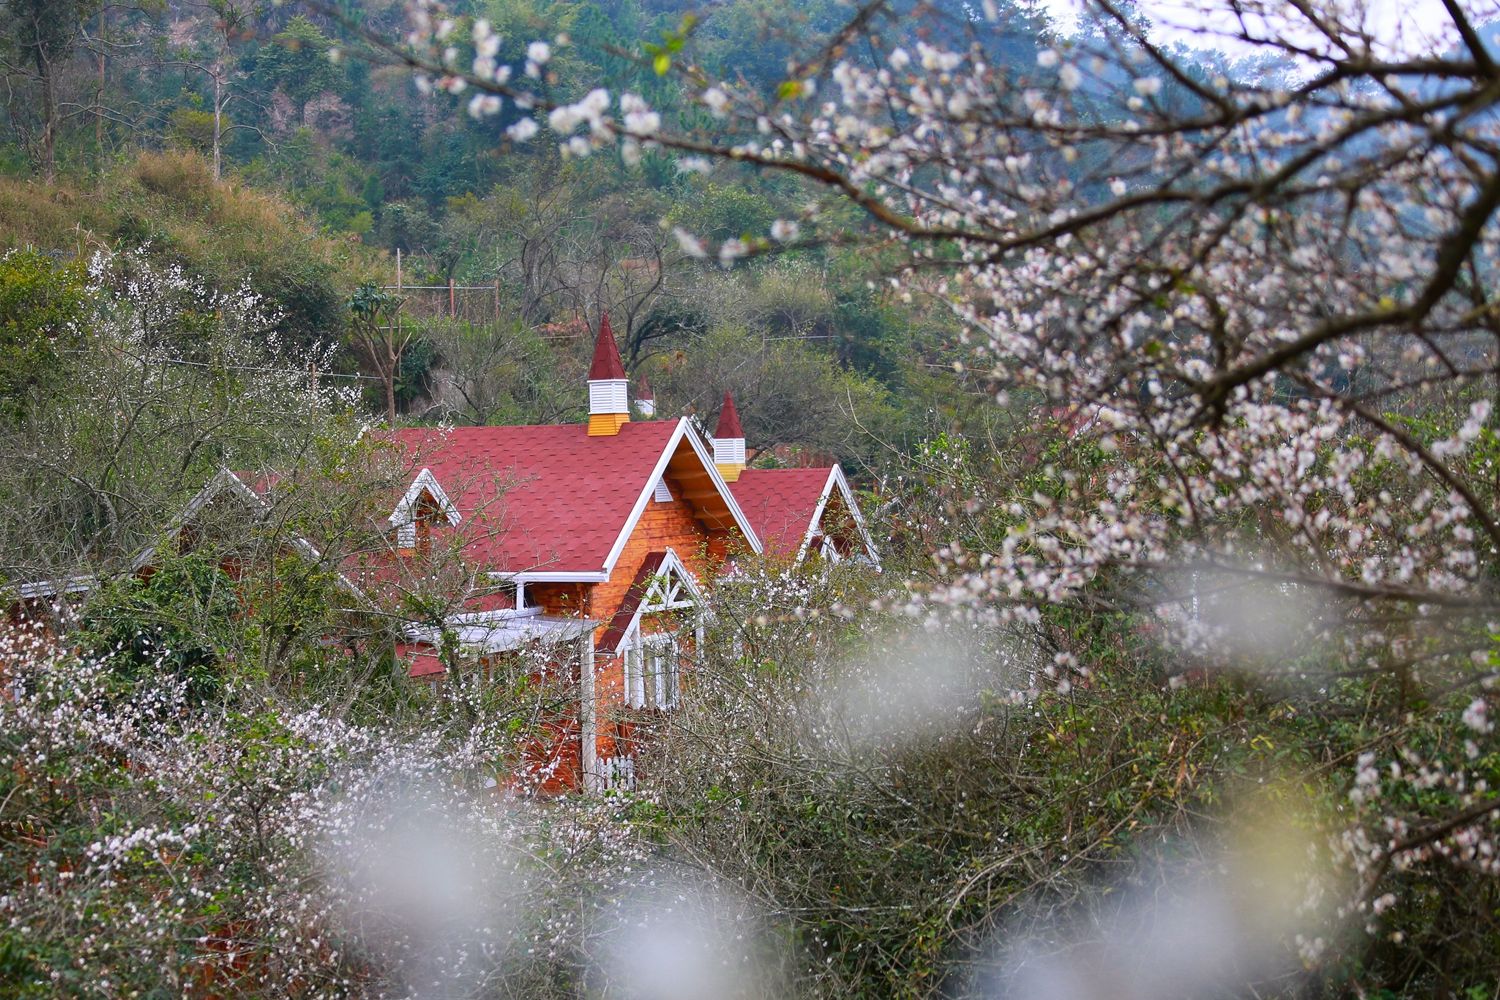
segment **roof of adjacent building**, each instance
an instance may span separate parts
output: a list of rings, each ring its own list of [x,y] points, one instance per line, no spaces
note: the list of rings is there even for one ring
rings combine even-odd
[[[406,641],[397,644],[395,650],[398,659],[407,662],[409,676],[416,678],[440,674],[446,671],[438,652],[445,631],[451,636],[462,657],[484,657],[528,647],[545,649],[576,641],[593,629],[598,623],[587,619],[550,617],[535,613],[523,613],[513,616],[467,615],[463,621],[452,622],[444,629],[418,627],[407,630]]]
[[[742,509],[761,539],[765,553],[776,556],[795,556],[801,547],[819,507],[828,491],[835,469],[826,468],[746,469],[732,487]]]

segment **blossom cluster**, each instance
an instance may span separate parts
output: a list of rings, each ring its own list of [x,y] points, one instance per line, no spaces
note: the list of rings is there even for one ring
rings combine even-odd
[[[631,825],[611,803],[576,800],[546,805],[506,793],[500,780],[524,733],[494,716],[449,729],[356,723],[325,707],[285,708],[246,699],[203,708],[167,670],[148,683],[125,683],[108,656],[84,657],[5,633],[0,658],[9,694],[0,704],[0,761],[18,778],[8,799],[0,919],[14,940],[25,942],[39,988],[110,997],[138,988],[312,989],[325,996],[457,989],[547,966],[580,964],[577,900],[597,893],[597,907],[623,906],[612,892],[618,876],[645,858]]]

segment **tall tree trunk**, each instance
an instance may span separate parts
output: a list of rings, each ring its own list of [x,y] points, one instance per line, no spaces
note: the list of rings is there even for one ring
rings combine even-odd
[[[39,46],[36,52],[35,61],[42,92],[42,164],[44,180],[50,186],[55,180],[55,147],[57,110],[56,105],[55,84],[51,63]]]
[[[222,155],[221,151],[223,103],[222,92],[222,66],[216,66],[213,78],[214,82],[214,111],[212,161],[213,180],[217,183],[221,180],[222,168]]]
[[[103,118],[102,111],[106,79],[104,43],[107,11],[102,7],[98,15],[97,76],[96,99],[94,111],[95,123],[96,167],[97,182],[102,190],[104,167]]]

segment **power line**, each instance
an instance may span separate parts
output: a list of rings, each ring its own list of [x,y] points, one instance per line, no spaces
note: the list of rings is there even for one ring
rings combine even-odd
[[[384,382],[380,377],[360,374],[351,374],[313,370],[305,371],[295,368],[224,364],[213,364],[181,358],[154,356],[147,358],[130,355],[135,360],[142,363],[152,362],[221,370],[254,372],[314,377],[318,379],[331,378]],[[66,353],[82,356],[90,352],[74,350]]]

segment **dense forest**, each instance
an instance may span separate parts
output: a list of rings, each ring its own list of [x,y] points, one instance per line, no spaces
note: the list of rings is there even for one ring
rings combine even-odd
[[[816,195],[804,183],[731,165],[684,171],[674,158],[651,152],[631,168],[610,157],[564,157],[555,142],[514,143],[505,136],[518,111],[480,119],[465,113],[467,95],[423,96],[408,70],[362,55],[357,31],[399,38],[406,18],[401,4],[367,4],[331,14],[248,3],[74,6],[44,82],[25,60],[27,19],[56,20],[55,4],[13,9],[5,244],[85,254],[96,248],[145,248],[152,259],[182,266],[222,289],[246,282],[275,308],[287,347],[331,344],[338,374],[381,375],[345,330],[348,301],[362,282],[391,287],[411,328],[393,377],[397,409],[406,417],[477,423],[575,420],[582,412],[572,390],[590,328],[609,312],[632,375],[647,375],[669,412],[711,411],[727,387],[737,391],[753,448],[798,447],[833,453],[866,476],[878,476],[880,446],[848,431],[836,399],[898,449],[940,428],[964,397],[928,373],[951,362],[954,323],[939,312],[901,307],[879,282],[881,268],[864,247],[814,246],[732,272],[685,257],[672,233],[676,227],[713,240],[760,232]],[[655,74],[644,46],[678,37],[685,13],[679,4],[475,4],[456,13],[490,21],[517,58],[523,38],[568,38],[545,74],[548,93],[571,100],[600,81],[670,103],[676,81]],[[795,39],[816,39],[838,25],[842,9],[832,3],[798,8],[793,24],[764,4],[723,4],[685,36],[693,57],[709,72],[733,71],[774,90]],[[684,126],[708,115],[679,100]],[[39,194],[30,178],[55,174],[58,182]],[[1027,35],[1012,46],[1021,60],[1035,43]]]
[[[1498,996],[1500,504],[1496,263],[1500,256],[1500,58],[1480,4],[1453,0],[1423,36],[1384,37],[1364,6],[1208,0],[1193,7],[1218,35],[1196,48],[1162,42],[1149,2],[1090,0],[1066,23],[1035,1],[558,0],[2,0],[0,16],[0,625],[0,994],[23,996],[943,997]],[[587,423],[590,353],[607,314],[630,382],[709,435],[730,392],[755,469],[840,464],[862,504],[881,565],[743,559],[716,581],[677,703],[651,722],[630,782],[597,794],[542,796],[515,780],[582,684],[540,660],[458,669],[452,630],[446,683],[412,684],[398,655],[412,622],[446,624],[474,575],[456,552],[433,550],[425,581],[372,612],[339,592],[347,561],[385,543],[393,428]],[[277,497],[253,516],[184,507],[225,469],[265,474]]]

